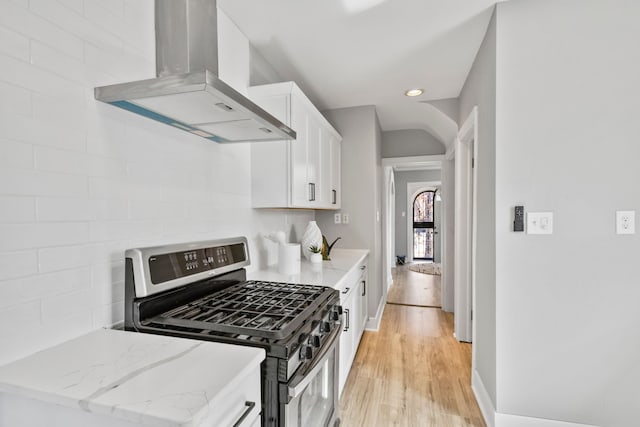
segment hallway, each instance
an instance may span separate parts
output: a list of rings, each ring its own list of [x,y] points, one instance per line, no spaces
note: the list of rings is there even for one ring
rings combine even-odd
[[[485,427],[484,423],[470,385],[471,345],[457,342],[453,336],[453,315],[436,308],[386,304],[379,332],[365,331],[340,403],[342,426],[349,427],[369,426],[374,427],[401,426],[430,427]],[[411,272],[405,266],[396,269],[396,280],[406,280],[407,273],[420,274]],[[426,281],[434,279],[424,275]]]

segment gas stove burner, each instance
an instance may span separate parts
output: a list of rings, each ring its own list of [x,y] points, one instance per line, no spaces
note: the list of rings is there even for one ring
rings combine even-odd
[[[262,337],[276,340],[284,338],[292,334],[316,311],[324,305],[331,291],[321,287],[274,282],[249,281],[243,282],[172,309],[150,319],[154,323],[164,324],[234,334]]]

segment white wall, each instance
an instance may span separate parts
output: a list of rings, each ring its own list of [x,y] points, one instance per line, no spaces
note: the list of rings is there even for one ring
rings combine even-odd
[[[476,338],[473,343],[476,354],[476,369],[495,407],[496,403],[496,239],[496,195],[495,161],[496,153],[496,105],[496,19],[495,13],[489,24],[488,29],[460,95],[459,102],[459,125],[465,122],[474,107],[478,106],[478,128],[477,155],[475,162],[477,176],[476,191],[477,189],[476,264],[475,276],[476,280],[476,308],[474,314],[476,325]]]
[[[444,154],[445,148],[443,144],[436,138],[425,130],[419,129],[400,130],[386,131],[382,132],[382,141],[381,154],[383,158],[435,155]]]
[[[343,138],[342,145],[341,173],[342,185],[342,209],[338,212],[350,214],[350,224],[334,224],[334,211],[317,211],[316,216],[318,225],[329,241],[339,236],[343,238],[335,246],[345,248],[362,248],[370,250],[369,262],[368,303],[369,317],[375,317],[385,291],[382,285],[382,257],[381,238],[382,234],[381,209],[381,161],[379,149],[379,126],[374,106],[365,106],[324,111],[323,113]]]
[[[637,45],[640,38],[640,2],[629,0],[532,0],[503,2],[498,5],[497,38],[496,165],[497,412],[612,427],[637,425],[640,414],[640,341],[638,337],[640,289],[638,262],[640,235],[615,235],[615,210],[640,210],[640,178],[637,116],[640,109],[640,50]],[[537,236],[511,232],[512,207],[523,203],[527,212],[550,211],[554,212],[554,235]]]
[[[425,182],[440,181],[441,175],[440,170],[430,170],[428,171],[410,171],[394,172],[395,184],[396,191],[395,198],[395,237],[396,255],[405,255],[409,259],[413,255],[407,253],[407,217],[411,218],[413,214],[411,211],[407,212],[407,183],[412,182]]]
[[[313,212],[256,211],[250,208],[249,145],[219,145],[94,101],[93,86],[154,77],[153,1],[70,1],[32,0],[28,1],[0,1],[0,343],[0,364],[102,326],[108,326],[123,319],[123,250],[132,247],[246,234],[250,241],[254,265],[266,263],[275,249],[264,245],[257,233],[277,229],[295,230],[300,236]]]

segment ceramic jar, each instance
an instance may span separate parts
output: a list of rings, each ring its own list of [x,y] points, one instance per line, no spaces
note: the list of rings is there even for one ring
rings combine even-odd
[[[310,247],[315,246],[322,249],[322,234],[320,230],[315,221],[310,221],[305,230],[301,240],[302,253],[307,260],[310,260],[311,256]]]

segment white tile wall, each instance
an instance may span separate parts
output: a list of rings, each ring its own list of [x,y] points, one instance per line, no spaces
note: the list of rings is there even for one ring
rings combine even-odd
[[[0,343],[0,365],[93,329],[123,321],[124,250],[133,247],[244,235],[250,240],[253,269],[275,261],[275,245],[262,239],[261,234],[280,229],[299,237],[314,214],[306,211],[256,211],[250,207],[249,145],[218,145],[94,101],[93,86],[154,77],[153,0],[91,0],[0,0]]]

